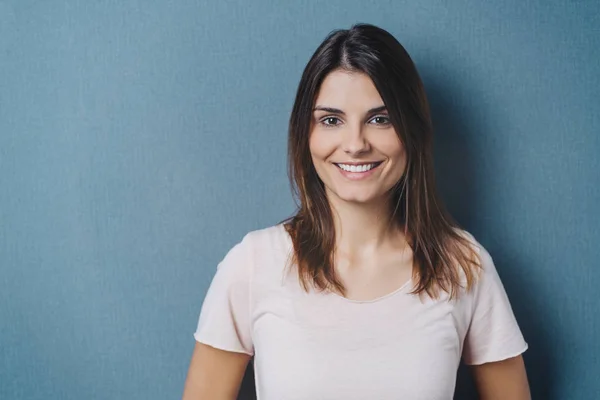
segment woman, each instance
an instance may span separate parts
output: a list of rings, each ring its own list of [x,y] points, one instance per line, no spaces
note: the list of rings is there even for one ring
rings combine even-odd
[[[350,29],[333,32],[318,48],[303,72],[290,120],[289,141],[290,175],[300,204],[296,215],[278,225],[251,232],[232,248],[220,264],[203,304],[195,337],[197,341],[184,390],[184,399],[235,399],[248,361],[254,356],[257,395],[260,400],[317,399],[425,399],[452,399],[460,359],[471,366],[481,399],[530,399],[522,354],[527,348],[489,253],[469,234],[459,229],[443,208],[434,188],[432,153],[432,126],[425,92],[415,67],[405,49],[389,33],[371,25],[356,25]]]

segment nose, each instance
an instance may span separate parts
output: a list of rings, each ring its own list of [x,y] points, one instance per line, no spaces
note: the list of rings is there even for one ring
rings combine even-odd
[[[349,127],[343,135],[343,139],[342,148],[345,153],[353,157],[361,155],[370,151],[370,146],[368,141],[366,140],[365,133],[362,126],[357,126],[353,127]]]

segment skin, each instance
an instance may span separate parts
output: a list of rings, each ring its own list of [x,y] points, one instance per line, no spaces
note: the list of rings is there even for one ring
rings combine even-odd
[[[250,355],[245,354],[230,352],[214,348],[204,344],[196,342],[185,383],[182,400],[233,400],[237,399],[239,388],[250,358]]]
[[[412,253],[401,231],[391,228],[387,222],[388,198],[387,193],[402,176],[406,167],[406,154],[400,139],[389,121],[382,99],[369,77],[363,74],[337,70],[330,73],[324,80],[315,103],[309,143],[312,160],[318,175],[324,183],[333,212],[336,232],[336,271],[346,289],[345,297],[356,300],[370,300],[386,295],[409,281],[412,275]],[[193,353],[182,400],[231,400],[236,398],[243,375],[250,358],[248,355],[227,352],[197,342]],[[518,356],[506,360],[470,367],[482,400],[529,400],[530,396],[523,358]],[[339,170],[338,163],[374,162],[382,162],[367,179],[350,180]]]

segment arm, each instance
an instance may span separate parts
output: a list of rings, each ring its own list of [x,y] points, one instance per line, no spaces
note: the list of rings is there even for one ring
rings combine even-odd
[[[196,343],[192,356],[184,389],[182,400],[235,400],[238,394],[239,388],[247,366],[251,356],[247,354],[226,351],[214,348],[204,344],[197,342]]]
[[[250,236],[246,235],[242,241],[231,248],[223,259],[218,265],[217,270],[205,297],[200,314],[196,331],[194,335],[195,345],[184,387],[183,400],[236,400],[247,365],[254,351],[252,336],[250,286],[254,253],[251,247]]]
[[[478,392],[481,400],[530,400],[531,398],[528,381],[522,356],[518,356],[501,361],[487,363],[479,365],[473,365],[471,369]]]
[[[521,355],[528,347],[517,322],[508,297],[490,254],[479,244],[475,242],[480,255],[482,271],[469,299],[471,303],[471,311],[469,317],[469,327],[464,341],[463,358],[465,364],[469,365],[481,400],[530,400],[531,396],[523,359]]]

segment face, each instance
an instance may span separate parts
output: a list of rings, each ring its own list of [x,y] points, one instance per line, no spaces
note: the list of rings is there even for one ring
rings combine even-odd
[[[385,200],[390,190],[401,178],[406,167],[406,159],[405,150],[390,120],[382,99],[370,78],[366,74],[335,70],[324,79],[315,103],[309,141],[310,152],[315,169],[325,186],[327,195],[329,200],[359,203],[370,203]]]

